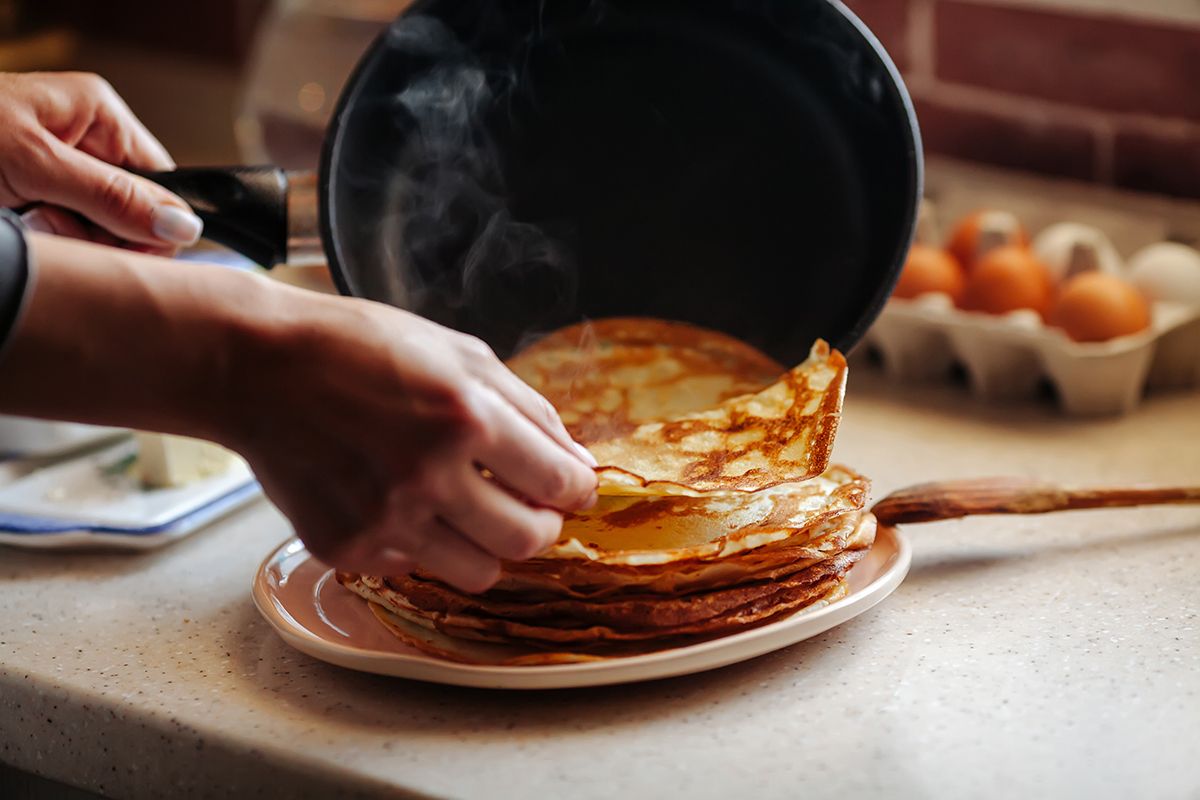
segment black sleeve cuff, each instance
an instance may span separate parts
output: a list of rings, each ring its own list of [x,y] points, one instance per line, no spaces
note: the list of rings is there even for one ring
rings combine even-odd
[[[30,264],[24,234],[24,225],[18,215],[6,209],[0,209],[0,350],[5,343],[14,328],[30,283]]]

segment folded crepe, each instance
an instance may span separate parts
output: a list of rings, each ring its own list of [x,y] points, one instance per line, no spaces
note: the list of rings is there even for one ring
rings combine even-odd
[[[755,393],[729,399],[710,409],[644,423],[624,435],[593,444],[588,448],[599,463],[600,493],[608,494],[698,495],[733,492],[753,492],[782,484],[797,483],[820,475],[828,466],[842,406],[847,369],[844,357],[818,340],[807,360],[767,387]]]
[[[758,391],[774,382],[786,368],[747,344],[726,335],[683,323],[639,318],[616,318],[578,324],[549,334],[509,359],[507,366],[554,405],[575,440],[587,446],[631,432],[643,423],[709,409],[725,400]]]

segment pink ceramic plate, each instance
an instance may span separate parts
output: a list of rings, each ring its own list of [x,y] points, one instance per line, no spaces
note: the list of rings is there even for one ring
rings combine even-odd
[[[897,530],[880,526],[872,551],[849,572],[849,595],[835,603],[744,632],[701,643],[650,654],[581,663],[538,666],[486,666],[456,663],[431,656],[400,643],[370,612],[365,602],[335,581],[332,571],[312,557],[296,538],[285,543],[263,562],[253,584],[253,597],[261,614],[291,646],[315,658],[356,670],[439,683],[490,688],[537,689],[603,685],[676,676],[720,667],[768,653],[817,635],[868,610],[888,596],[901,583],[911,564],[911,547]]]

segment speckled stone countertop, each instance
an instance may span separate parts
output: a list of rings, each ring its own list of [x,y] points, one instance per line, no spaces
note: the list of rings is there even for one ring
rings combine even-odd
[[[262,502],[164,551],[142,555],[32,553],[0,548],[0,762],[119,797],[221,796],[683,797],[1121,797],[1194,798],[1200,795],[1200,507],[1094,511],[1025,518],[986,518],[909,527],[916,557],[908,581],[883,605],[822,636],[753,661],[701,675],[631,686],[539,693],[505,693],[418,684],[343,671],[291,651],[257,616],[248,591],[259,560],[291,531],[275,511]],[[1200,483],[1200,394],[1155,397],[1129,418],[1079,421],[1042,407],[986,408],[950,388],[899,391],[869,374],[853,376],[836,457],[876,477],[876,495],[921,480],[1009,473],[1075,482]]]

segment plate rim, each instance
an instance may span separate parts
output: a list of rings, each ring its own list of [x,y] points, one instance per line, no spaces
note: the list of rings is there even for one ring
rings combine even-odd
[[[258,564],[252,583],[252,599],[260,615],[287,644],[312,658],[344,668],[381,675],[444,684],[488,688],[519,689],[547,689],[605,685],[659,679],[715,669],[782,649],[824,632],[867,611],[889,596],[905,580],[912,563],[912,545],[899,528],[880,525],[879,531],[894,538],[896,552],[878,576],[859,591],[815,611],[801,611],[782,620],[745,631],[689,645],[651,653],[604,660],[561,664],[521,666],[468,664],[439,659],[431,655],[384,652],[324,640],[294,620],[267,589],[267,572],[285,551],[298,543],[308,559],[313,557],[295,535],[278,545]],[[782,644],[772,641],[800,623],[818,628],[802,638]],[[393,670],[372,669],[375,664],[399,664],[411,666],[408,674],[401,675]],[[713,658],[699,666],[686,666],[692,659],[714,656],[721,651],[733,653],[724,659]],[[671,670],[673,664],[682,668]]]

